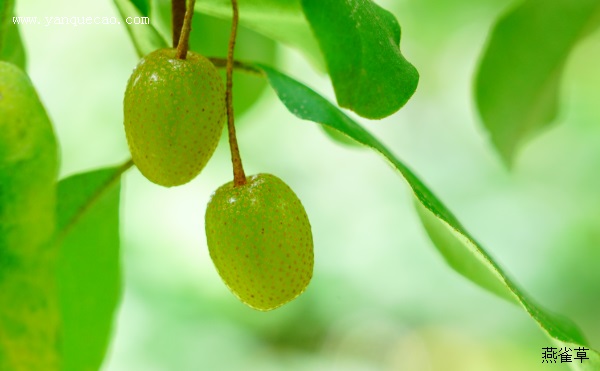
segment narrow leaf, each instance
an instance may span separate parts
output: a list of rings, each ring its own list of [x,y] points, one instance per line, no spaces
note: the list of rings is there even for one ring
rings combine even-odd
[[[453,269],[475,283],[495,294],[503,298],[516,304],[517,302],[505,283],[503,283],[502,273],[495,269],[489,262],[489,258],[482,254],[460,234],[453,229],[443,228],[448,224],[442,224],[438,218],[427,209],[423,207],[420,202],[416,202],[416,208],[422,223],[435,246],[444,246],[438,249],[446,261]]]
[[[489,132],[493,143],[506,163],[511,164],[517,151],[524,141],[546,127],[557,117],[560,83],[567,59],[573,49],[580,40],[600,25],[600,2],[596,0],[557,0],[553,1],[537,0],[525,0],[501,17],[493,29],[477,73],[475,91],[477,106],[486,128]]]
[[[119,257],[119,210],[120,176],[129,165],[125,167],[108,168],[76,175],[61,181],[58,186],[57,221],[58,228],[55,242],[60,248],[57,272],[61,322],[61,352],[63,359],[63,370],[70,371],[98,370],[102,364],[109,342],[116,310],[121,295],[121,279]]]
[[[346,135],[339,131],[332,128],[331,126],[321,125],[323,132],[333,141],[343,146],[357,148],[363,148],[363,146],[352,139],[347,137]]]
[[[302,0],[303,9],[324,54],[339,106],[353,110],[365,118],[378,119],[391,115],[402,107],[415,92],[419,77],[417,70],[404,58],[400,51],[400,26],[393,15],[369,0]]]
[[[168,47],[167,43],[157,30],[151,24],[128,24],[126,20],[129,17],[141,17],[146,16],[136,6],[135,4],[128,0],[113,0],[118,10],[121,17],[121,22],[125,25],[139,57],[141,57],[155,50]]]
[[[26,65],[26,56],[24,47],[21,38],[18,25],[13,22],[15,1],[13,0],[0,0],[0,59],[14,64],[24,70]]]
[[[427,233],[435,246],[453,269],[476,284],[509,301],[522,306],[544,331],[552,338],[557,347],[573,349],[583,347],[588,349],[587,354],[590,359],[570,365],[574,370],[591,371],[600,370],[600,354],[590,348],[579,328],[570,319],[548,311],[535,302],[508,277],[486,252],[461,226],[457,227],[437,217],[434,212],[424,207],[421,203],[417,202],[416,206],[418,213]]]
[[[44,248],[51,237],[55,227],[55,185],[58,165],[57,146],[51,124],[34,88],[27,75],[15,65],[0,61],[0,370],[58,370],[57,336],[58,320],[54,274],[54,252]]]
[[[571,348],[583,347],[590,349],[579,329],[569,320],[552,313],[539,306],[532,300],[509,279],[499,266],[484,249],[468,233],[454,216],[411,170],[380,142],[362,127],[343,113],[332,104],[304,85],[266,66],[259,65],[255,66],[264,72],[279,98],[291,113],[302,119],[311,121],[332,127],[344,133],[349,137],[381,154],[391,165],[403,175],[415,194],[419,207],[419,213],[428,232],[436,246],[454,269],[475,283],[514,303],[518,303],[555,342]],[[590,359],[579,365],[580,370],[591,371],[600,369],[600,354],[593,350],[587,350]]]

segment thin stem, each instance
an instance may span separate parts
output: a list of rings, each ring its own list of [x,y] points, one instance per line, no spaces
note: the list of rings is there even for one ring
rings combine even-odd
[[[185,0],[171,0],[172,16],[172,38],[173,48],[177,48],[179,41],[184,21],[184,17],[186,12],[186,7]]]
[[[234,177],[234,186],[240,186],[246,184],[246,178],[242,164],[237,141],[234,123],[234,116],[232,98],[232,85],[233,87],[232,77],[234,65],[234,53],[239,15],[237,0],[231,0],[232,8],[233,12],[231,34],[230,35],[228,53],[226,67],[226,74],[227,78],[226,85],[226,96],[227,118],[228,130]]]
[[[192,18],[194,11],[195,0],[190,0],[186,11],[183,24],[181,33],[177,47],[176,57],[179,59],[186,59],[187,54],[189,46],[189,37],[191,30],[191,24]]]
[[[263,76],[265,75],[263,71],[252,65],[239,61],[233,60],[233,68],[242,72],[258,76]],[[217,68],[226,68],[227,64],[227,59],[223,58],[215,57],[207,57]]]

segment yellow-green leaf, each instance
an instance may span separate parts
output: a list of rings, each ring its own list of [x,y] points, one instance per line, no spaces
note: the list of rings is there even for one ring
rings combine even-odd
[[[58,337],[58,317],[54,273],[55,251],[47,250],[47,244],[54,231],[55,221],[55,188],[58,166],[57,145],[49,119],[28,76],[16,66],[0,60],[0,370],[59,370]]]

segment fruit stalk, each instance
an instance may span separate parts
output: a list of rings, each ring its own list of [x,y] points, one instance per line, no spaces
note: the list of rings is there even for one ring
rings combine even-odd
[[[234,186],[240,186],[246,184],[246,179],[239,151],[234,124],[234,117],[232,97],[232,78],[234,63],[234,51],[236,39],[238,22],[239,22],[239,13],[237,0],[231,0],[233,14],[232,19],[232,25],[229,43],[226,70],[226,75],[227,79],[226,84],[226,100],[228,132],[233,167],[234,179]]]
[[[194,11],[195,0],[190,0],[185,14],[184,21],[179,40],[177,48],[176,58],[181,59],[186,59],[189,46],[189,35],[191,31],[191,24],[192,18]]]
[[[186,5],[185,0],[172,0],[171,4],[172,12],[172,38],[173,48],[177,48],[181,33],[182,27],[184,22],[184,18],[186,10]]]

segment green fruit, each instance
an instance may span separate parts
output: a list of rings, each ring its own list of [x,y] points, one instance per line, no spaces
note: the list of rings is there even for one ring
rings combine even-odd
[[[222,279],[232,292],[243,302],[252,308],[265,311],[274,309],[296,298],[305,290],[311,279],[314,263],[312,234],[309,220],[300,201],[292,190],[281,179],[269,174],[259,174],[247,178],[247,183],[241,186],[234,186],[232,182],[222,185],[212,196],[207,207],[205,219],[205,227],[210,255]]]
[[[157,184],[169,187],[184,184],[196,177],[204,167],[212,155],[218,143],[223,126],[226,112],[224,83],[214,65],[206,58],[189,50],[186,60],[176,59],[176,49],[160,49],[149,54],[141,60],[129,79],[125,93],[124,104],[124,123],[127,140],[133,161],[145,177]]]

